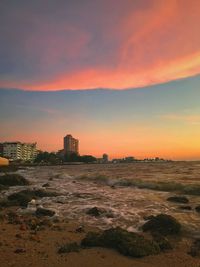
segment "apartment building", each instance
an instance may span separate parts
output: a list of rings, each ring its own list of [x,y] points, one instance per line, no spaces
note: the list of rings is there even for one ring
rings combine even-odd
[[[30,143],[12,142],[6,142],[4,143],[3,144],[3,156],[9,159],[16,160],[28,161],[32,161],[36,158],[37,154],[37,152],[36,143]]]
[[[79,140],[72,137],[72,135],[68,134],[70,135],[66,135],[64,138],[64,154],[68,154],[69,155],[74,153],[78,155],[79,153]]]

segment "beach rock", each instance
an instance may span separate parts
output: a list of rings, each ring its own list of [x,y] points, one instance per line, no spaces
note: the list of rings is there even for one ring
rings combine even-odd
[[[179,206],[179,209],[184,210],[192,210],[192,207],[190,206]]]
[[[41,186],[43,187],[49,187],[51,185],[48,183],[46,183]]]
[[[18,248],[13,252],[18,254],[21,253],[25,253],[27,251],[23,248]]]
[[[79,245],[75,242],[71,243],[68,243],[62,246],[58,249],[58,253],[60,254],[63,253],[78,252],[80,251],[80,245]]]
[[[167,197],[167,201],[173,202],[186,204],[190,202],[189,201],[187,197],[183,196],[173,196],[168,198]]]
[[[55,215],[55,212],[51,210],[43,208],[37,208],[36,213],[35,211],[36,216],[40,216],[38,217],[43,216],[47,216],[51,217]]]
[[[36,199],[44,197],[51,197],[58,196],[58,193],[53,191],[48,191],[39,189],[37,190],[32,190],[26,189],[28,190],[23,190],[19,192],[15,193],[12,194],[8,196],[8,198],[10,205],[19,205],[25,207],[27,207],[28,204],[32,199]]]
[[[168,241],[167,237],[165,237],[157,233],[154,233],[153,235],[153,239],[159,246],[161,251],[169,250],[173,249],[173,247],[169,240]]]
[[[200,205],[199,205],[195,207],[196,212],[200,212]]]
[[[15,172],[20,168],[18,166],[14,165],[10,165],[6,166],[0,166],[0,172],[5,172],[3,173],[11,172]]]
[[[22,231],[26,231],[27,229],[27,225],[24,223],[20,225],[19,229]]]
[[[181,224],[173,217],[169,215],[165,214],[160,214],[156,216],[155,216],[147,222],[142,226],[143,231],[149,231],[152,233],[158,233],[164,236],[169,235],[176,235],[180,233],[181,228]]]
[[[17,206],[19,205],[23,207],[27,207],[28,203],[32,200],[32,196],[31,194],[29,195],[26,190],[22,191],[19,192],[15,193],[14,193],[8,196],[8,200],[10,201],[10,205]]]
[[[31,184],[29,182],[29,181],[22,176],[18,174],[6,174],[2,176],[0,176],[0,185],[7,186],[22,186]]]
[[[104,210],[97,207],[94,207],[90,209],[86,212],[87,214],[95,217],[99,217],[101,215],[105,212]]]
[[[200,257],[200,239],[196,239],[193,243],[189,252],[187,253],[194,257]]]
[[[85,232],[84,226],[80,226],[76,228],[75,231],[77,233],[81,233]]]
[[[10,188],[8,186],[2,185],[0,183],[0,191],[8,190]]]
[[[157,243],[144,238],[144,237],[136,233],[129,232],[119,227],[115,228],[112,228],[104,231],[100,233],[90,232],[86,235],[86,237],[82,240],[81,245],[84,247],[102,247],[111,248],[115,249],[121,253],[121,254],[134,257],[142,257],[150,255],[158,254],[160,251],[160,249]]]

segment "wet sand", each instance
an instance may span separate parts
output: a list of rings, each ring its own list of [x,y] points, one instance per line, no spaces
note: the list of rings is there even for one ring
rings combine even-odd
[[[76,230],[79,225],[75,222],[64,221],[56,222],[46,225],[41,229],[35,232],[25,227],[24,223],[20,224],[10,224],[5,217],[0,224],[0,267],[6,267],[10,266],[15,267],[73,267],[123,267],[154,267],[200,267],[200,258],[194,258],[187,254],[191,244],[191,240],[187,239],[184,239],[176,244],[176,248],[171,251],[162,253],[158,255],[145,257],[140,259],[136,259],[124,256],[113,250],[109,249],[100,248],[82,249],[78,252],[73,252],[65,254],[58,254],[58,248],[67,242],[80,241],[91,228],[86,226],[84,233],[77,233]],[[3,214],[6,214],[5,209]]]

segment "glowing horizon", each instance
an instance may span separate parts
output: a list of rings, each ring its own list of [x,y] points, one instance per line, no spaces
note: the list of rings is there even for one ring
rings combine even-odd
[[[200,159],[200,144],[199,140],[200,130],[200,112],[199,105],[200,93],[199,89],[200,81],[200,75],[195,77],[144,88],[120,91],[114,90],[99,90],[42,92],[38,91],[6,90],[0,90],[0,119],[2,127],[0,134],[0,142],[9,141],[37,142],[39,149],[50,151],[56,151],[63,148],[63,138],[68,132],[80,140],[80,154],[91,154],[99,158],[104,153],[106,153],[112,158],[131,156],[138,158],[155,157],[159,157],[176,160],[195,160]]]

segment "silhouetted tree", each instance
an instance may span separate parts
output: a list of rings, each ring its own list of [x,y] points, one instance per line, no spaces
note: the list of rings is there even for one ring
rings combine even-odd
[[[60,158],[54,153],[52,151],[51,153],[47,152],[40,152],[37,156],[34,162],[37,163],[44,163],[57,164],[61,162]]]
[[[75,153],[71,153],[69,154],[65,154],[64,159],[65,162],[80,162],[80,156]]]
[[[97,160],[94,156],[90,155],[85,155],[81,156],[81,161],[80,159],[81,162],[90,163],[95,162]]]

